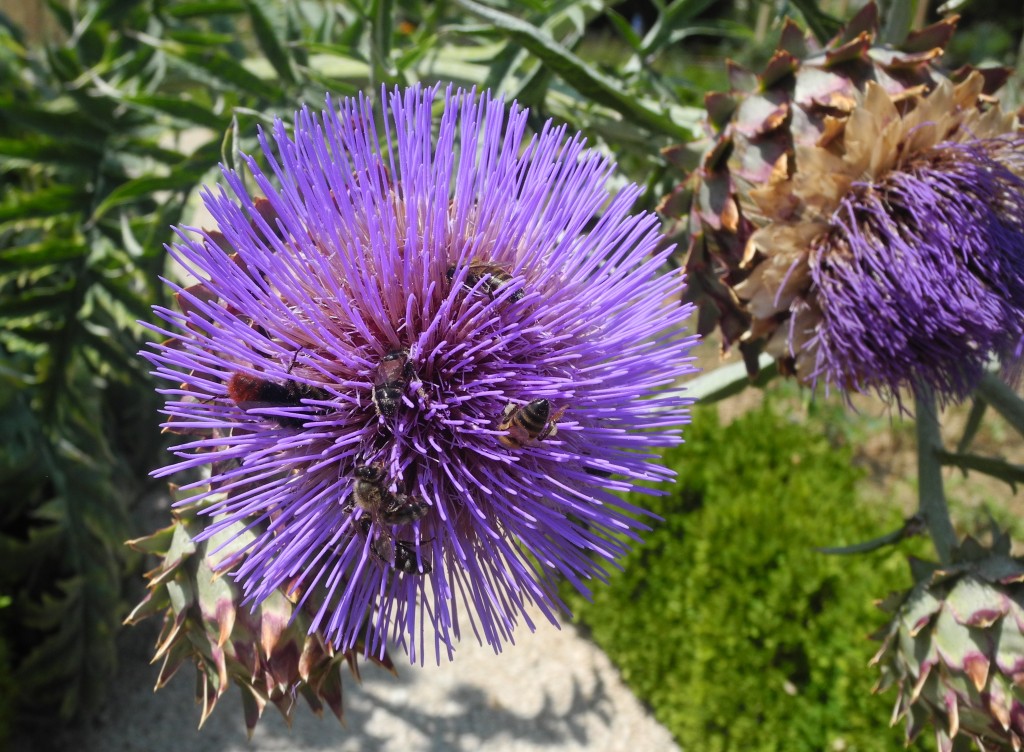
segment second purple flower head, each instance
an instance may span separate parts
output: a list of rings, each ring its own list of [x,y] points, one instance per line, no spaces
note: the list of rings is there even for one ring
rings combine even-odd
[[[554,585],[563,576],[583,592],[642,526],[619,492],[655,485],[673,475],[658,463],[657,448],[679,443],[686,402],[671,386],[692,369],[680,272],[666,272],[656,217],[628,213],[640,190],[634,185],[609,196],[610,162],[552,125],[527,140],[525,110],[470,93],[414,88],[390,94],[387,108],[352,98],[319,114],[299,111],[290,132],[280,120],[262,146],[269,169],[246,156],[255,191],[235,172],[224,171],[226,186],[204,194],[217,231],[183,229],[172,253],[201,283],[176,290],[181,312],[160,308],[170,339],[148,355],[159,375],[181,386],[168,390],[168,428],[192,436],[163,473],[210,465],[211,475],[191,498],[210,502],[205,538],[242,521],[256,534],[251,545],[222,562],[254,603],[282,589],[313,614],[312,625],[340,651],[359,644],[378,654],[389,637],[405,647],[413,661],[450,651],[467,618],[477,637],[499,650],[533,603],[553,622],[561,605]]]

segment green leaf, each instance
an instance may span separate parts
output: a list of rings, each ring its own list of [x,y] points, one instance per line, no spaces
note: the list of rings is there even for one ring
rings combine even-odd
[[[27,130],[51,136],[64,143],[80,144],[94,151],[107,138],[108,132],[74,111],[65,109],[70,102],[66,99],[59,103],[40,104],[27,104],[8,96],[0,96],[0,123],[8,130],[13,124]]]
[[[940,462],[944,465],[957,467],[964,471],[974,470],[1006,482],[1015,492],[1017,483],[1024,482],[1024,466],[1011,463],[998,458],[988,457],[966,453],[939,451],[938,456]]]
[[[0,300],[0,316],[12,317],[17,316],[24,316],[66,308],[67,295],[74,289],[75,283],[74,279],[68,279],[57,285],[40,289],[32,289],[21,292],[16,298]]]
[[[389,81],[394,79],[397,72],[391,60],[391,46],[393,30],[394,6],[393,0],[374,0],[371,11],[373,15],[372,40],[372,57],[375,67],[378,71],[378,77]]]
[[[890,2],[885,4],[886,15],[881,32],[881,40],[887,44],[898,45],[905,41],[911,29],[917,10],[917,6],[920,0],[899,0],[899,2]]]
[[[640,44],[640,51],[642,56],[651,55],[671,43],[671,36],[682,29],[682,25],[694,18],[716,0],[677,0],[661,12],[657,20]]]
[[[605,12],[605,15],[615,28],[623,39],[630,47],[635,52],[641,52],[642,39],[633,28],[630,22],[612,8],[608,8]]]
[[[297,81],[292,61],[287,51],[272,25],[256,0],[246,0],[246,5],[259,46],[279,77],[292,85]]]
[[[624,90],[621,82],[603,74],[560,45],[548,35],[523,20],[469,0],[458,0],[460,5],[491,23],[494,27],[538,57],[543,65],[547,66],[587,98],[615,110],[628,120],[661,134],[685,141],[691,140],[693,136],[690,130],[677,124],[668,116],[651,108]]]
[[[987,372],[982,378],[976,391],[978,395],[990,405],[1020,434],[1024,437],[1024,401],[996,375]]]
[[[226,15],[243,13],[246,9],[244,3],[237,0],[198,0],[194,2],[187,2],[170,5],[163,10],[170,16],[179,19],[198,18],[219,15]]]
[[[92,218],[94,222],[107,214],[113,207],[128,203],[140,198],[150,198],[153,193],[166,190],[177,191],[184,190],[195,181],[190,176],[179,173],[172,173],[171,175],[161,176],[146,175],[123,184],[111,191],[95,210]]]
[[[113,367],[123,372],[139,371],[140,360],[131,356],[124,344],[115,340],[112,336],[110,331],[98,331],[98,327],[92,325],[87,321],[83,327],[82,341],[79,343],[79,347],[92,347],[101,357],[101,362],[107,367]]]
[[[23,137],[19,138],[0,138],[0,163],[7,169],[24,169],[42,163],[54,164],[66,168],[72,165],[78,166],[89,165],[97,161],[102,151],[100,144],[81,145],[45,138]]]
[[[820,10],[818,0],[792,0],[792,4],[797,7],[803,16],[808,26],[818,41],[823,44],[833,37],[842,26],[842,22]],[[897,5],[905,1],[898,0]]]
[[[122,184],[109,193],[95,210],[91,221],[97,221],[114,207],[141,198],[151,198],[154,192],[166,190],[181,192],[191,191],[197,183],[216,162],[219,154],[220,138],[205,143],[194,152],[191,159],[172,167],[169,175],[160,176],[146,175]]]
[[[142,140],[137,138],[120,145],[118,152],[108,152],[105,156],[108,161],[118,159],[121,154],[126,155],[131,158],[142,157],[149,158],[167,165],[177,164],[187,157],[179,151],[163,147],[154,141]]]
[[[0,223],[15,220],[24,220],[31,217],[59,215],[84,210],[88,204],[88,197],[83,191],[83,186],[55,184],[46,188],[31,192],[11,191],[0,206]]]
[[[136,37],[144,43],[163,51],[173,60],[212,85],[226,91],[241,90],[257,96],[262,100],[283,98],[283,92],[270,82],[265,81],[249,71],[239,62],[217,49],[199,49],[183,44],[139,33]]]
[[[922,534],[926,529],[924,522],[919,516],[914,516],[907,519],[901,527],[891,532],[866,541],[844,546],[830,547],[816,547],[815,550],[828,555],[844,555],[868,553],[900,542],[909,537]]]
[[[208,107],[178,96],[158,95],[137,95],[124,97],[123,101],[146,112],[155,112],[164,114],[181,121],[210,128],[219,131],[226,127],[228,120],[226,115],[213,113]]]
[[[957,445],[957,452],[966,452],[981,426],[983,418],[988,406],[987,402],[979,396],[974,399],[960,440]]]
[[[254,75],[238,62],[222,53],[216,52],[187,50],[181,57],[185,60],[207,71],[220,80],[228,90],[236,87],[256,96],[263,100],[277,100],[283,98],[283,93],[279,87]]]
[[[752,383],[744,362],[736,362],[706,372],[684,384],[685,395],[704,405],[720,401],[744,390]],[[763,384],[775,375],[777,367],[773,358],[763,352],[758,359],[759,373],[756,381]]]
[[[89,250],[82,240],[60,239],[50,239],[45,241],[14,246],[0,250],[0,271],[16,271],[37,268],[83,258],[88,255]]]
[[[167,41],[178,42],[186,46],[202,50],[209,48],[213,49],[230,46],[237,43],[238,39],[235,34],[210,32],[185,29],[178,29],[167,32],[163,39]]]

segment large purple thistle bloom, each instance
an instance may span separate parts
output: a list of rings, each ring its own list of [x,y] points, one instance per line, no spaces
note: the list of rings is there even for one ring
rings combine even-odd
[[[176,291],[183,313],[157,308],[171,338],[148,355],[160,376],[182,385],[167,391],[170,429],[200,436],[174,449],[180,460],[156,474],[211,465],[210,489],[195,483],[193,500],[208,500],[206,538],[240,520],[256,530],[256,541],[243,555],[224,562],[253,604],[284,588],[315,614],[312,625],[341,650],[363,642],[372,653],[394,638],[420,663],[429,648],[449,653],[466,617],[478,637],[499,650],[532,602],[554,623],[561,604],[553,584],[560,575],[584,592],[644,526],[618,493],[668,480],[673,472],[658,464],[656,448],[678,444],[687,401],[669,387],[692,369],[680,272],[665,272],[655,216],[628,214],[640,190],[632,185],[609,197],[607,182],[613,166],[560,126],[525,139],[526,111],[471,93],[446,93],[438,130],[433,128],[437,89],[391,93],[383,113],[363,98],[296,114],[292,134],[277,120],[271,141],[260,137],[269,171],[244,158],[262,200],[251,195],[239,174],[225,170],[225,188],[203,194],[219,231],[184,228],[170,253],[202,283]]]
[[[1024,143],[1018,138],[1000,138],[941,144],[879,182],[856,184],[832,216],[831,230],[812,253],[811,276],[819,291],[822,319],[816,335],[817,378],[861,390],[870,385],[897,396],[903,387],[916,391],[925,385],[944,398],[962,399],[970,393],[993,357],[1012,371],[1017,367],[1024,330],[1024,179]]]

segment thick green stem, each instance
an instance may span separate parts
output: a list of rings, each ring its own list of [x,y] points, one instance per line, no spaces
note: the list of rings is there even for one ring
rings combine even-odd
[[[916,427],[918,447],[919,512],[925,521],[941,564],[951,563],[951,553],[956,544],[956,536],[950,517],[944,494],[941,463],[938,453],[943,449],[934,394],[927,386],[919,385],[916,401]]]

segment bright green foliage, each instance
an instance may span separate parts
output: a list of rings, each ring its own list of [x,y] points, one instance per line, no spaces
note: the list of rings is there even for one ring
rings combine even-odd
[[[842,557],[819,554],[812,547],[852,544],[899,526],[898,516],[857,500],[855,489],[860,472],[852,466],[850,449],[831,445],[811,428],[778,415],[769,405],[723,428],[712,410],[697,411],[684,446],[667,453],[667,460],[681,476],[669,496],[642,502],[665,517],[607,586],[595,588],[593,604],[572,597],[570,605],[622,672],[624,678],[686,749],[704,752],[816,752],[822,750],[894,750],[902,748],[902,730],[887,728],[893,699],[870,694],[878,674],[866,664],[878,647],[866,637],[884,618],[872,603],[908,581],[904,557],[894,552]]]

